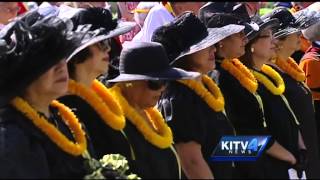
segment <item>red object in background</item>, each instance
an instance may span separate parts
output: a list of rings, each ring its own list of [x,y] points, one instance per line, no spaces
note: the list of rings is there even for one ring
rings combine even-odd
[[[18,13],[18,15],[22,14],[28,11],[28,10],[24,3],[22,2],[17,2],[19,7],[20,7],[20,9]]]

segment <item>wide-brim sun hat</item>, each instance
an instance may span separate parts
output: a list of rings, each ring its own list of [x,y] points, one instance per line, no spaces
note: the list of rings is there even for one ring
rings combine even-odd
[[[174,59],[176,60],[171,63],[172,64],[179,59],[187,55],[189,55],[197,52],[212,46],[218,42],[232,35],[241,32],[243,29],[244,31],[245,26],[241,25],[231,24],[218,28],[208,28],[208,36],[199,42],[191,46],[191,47],[184,51],[177,57]]]
[[[247,37],[249,41],[253,39],[265,29],[268,28],[273,28],[279,26],[279,20],[275,18],[271,19],[267,19],[264,21],[257,15],[253,17],[252,16],[252,20],[256,22],[259,26],[259,30],[257,31],[253,31],[245,32]]]
[[[208,2],[199,9],[199,17],[202,22],[204,22],[207,27],[211,27],[207,25],[209,24],[208,23],[211,19],[211,17],[217,14],[227,14],[234,17],[232,18],[234,19],[229,18],[230,21],[223,21],[224,24],[218,23],[217,22],[218,28],[219,27],[231,24],[244,25],[245,29],[257,31],[259,28],[257,24],[253,21],[251,19],[246,9],[245,4],[241,3],[242,4],[238,4],[234,2]],[[224,18],[222,15],[220,18]]]
[[[154,32],[152,37],[152,41],[161,43],[164,47],[168,55],[170,61],[170,65],[172,65],[177,61],[183,57],[197,52],[210,47],[225,38],[231,35],[242,31],[245,27],[242,25],[231,24],[220,28],[207,28],[201,20],[195,16],[192,12],[186,12],[179,16],[173,21],[168,24],[158,28]]]
[[[89,8],[80,10],[76,8],[72,8],[68,7],[60,10],[59,17],[65,19],[71,19],[74,25],[74,30],[77,31],[79,30],[79,26],[86,26],[90,29],[85,31],[94,31],[99,29],[99,33],[96,33],[89,38],[88,36],[82,40],[81,44],[67,59],[68,61],[78,53],[89,46],[104,40],[118,36],[126,33],[132,30],[136,26],[136,22],[129,22],[125,21],[117,20],[112,17],[112,13],[108,10],[103,8]]]
[[[279,26],[275,27],[273,30],[274,37],[277,39],[287,36],[291,34],[301,32],[300,24],[297,22],[295,18],[289,10],[283,7],[277,7],[279,8],[275,8],[273,11],[262,16],[261,17],[261,18],[263,21],[267,21],[274,18],[279,20]]]
[[[120,61],[119,65],[120,75],[115,78],[107,81],[112,83],[117,82],[122,82],[142,80],[166,80],[189,79],[193,79],[197,78],[200,74],[196,72],[191,72],[182,70],[178,68],[174,68],[169,65],[169,60],[163,47],[160,43],[152,42],[130,42],[122,51],[120,55]]]
[[[60,19],[53,16],[49,17],[43,17],[35,11],[29,13],[21,19],[13,21],[3,28],[0,32],[0,88],[0,106],[7,105],[11,99],[17,96],[23,95],[23,91],[34,81],[56,64],[63,60],[78,46],[77,42],[80,42],[72,36],[71,29]],[[38,14],[38,19],[35,15]],[[22,20],[29,20],[27,22]]]
[[[71,60],[74,56],[84,49],[96,43],[124,34],[132,30],[136,24],[137,23],[131,22],[120,22],[116,28],[116,29],[113,30],[108,32],[109,33],[102,33],[104,32],[94,34],[94,32],[90,37],[84,38],[83,37],[82,42],[81,44],[67,59],[67,61]],[[82,25],[85,26],[90,26],[89,24],[87,25]],[[102,29],[101,29],[102,32],[104,30]],[[101,31],[100,30],[96,30],[99,31]],[[84,33],[86,33],[85,31]],[[96,35],[97,34],[99,35]]]
[[[306,8],[294,13],[293,15],[295,18],[297,23],[299,23],[299,28],[302,30],[304,30],[314,25],[319,23],[320,21],[320,2],[317,2],[312,4]]]

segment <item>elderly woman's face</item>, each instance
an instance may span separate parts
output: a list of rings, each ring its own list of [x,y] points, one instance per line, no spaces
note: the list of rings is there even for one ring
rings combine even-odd
[[[67,65],[65,60],[62,60],[57,64],[52,67],[29,85],[26,90],[26,94],[30,94],[30,92],[40,94],[46,95],[51,98],[54,99],[58,98],[58,97],[63,95],[67,92],[68,88],[68,81],[69,79]]]
[[[276,47],[275,45],[276,41],[273,36],[272,31],[270,28],[267,28],[260,32],[260,33],[257,37],[257,38],[256,42],[251,45],[251,49],[252,47],[254,50],[253,54],[257,57],[259,57],[262,59],[270,59],[276,55],[275,53]]]
[[[217,51],[223,51],[224,53],[227,57],[222,57],[225,58],[237,58],[245,54],[245,45],[247,44],[248,40],[243,30],[241,32],[234,34],[222,40],[217,44],[220,44],[216,47],[218,47]]]
[[[141,80],[137,81],[132,81],[130,86],[125,87],[128,94],[130,94],[131,102],[138,105],[140,107],[144,109],[147,108],[154,107],[157,103],[157,102],[160,98],[161,94],[165,89],[167,85],[166,86],[167,83],[163,81],[154,81]]]

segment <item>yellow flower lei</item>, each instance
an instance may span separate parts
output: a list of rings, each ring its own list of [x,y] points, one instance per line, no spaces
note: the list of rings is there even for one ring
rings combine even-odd
[[[294,59],[290,57],[286,60],[281,60],[278,58],[276,58],[275,64],[281,69],[289,75],[294,79],[297,81],[301,82],[305,81],[306,78],[305,73],[298,65],[294,60]]]
[[[85,136],[85,132],[82,130],[81,125],[78,121],[77,117],[74,114],[68,107],[62,104],[57,101],[52,101],[51,105],[59,109],[59,112],[64,122],[69,128],[73,135],[76,142],[75,144],[62,134],[55,126],[48,122],[48,120],[44,117],[39,115],[36,110],[33,109],[26,101],[19,97],[17,97],[12,100],[11,104],[19,111],[23,113],[29,120],[44,133],[59,147],[64,151],[74,156],[78,156],[85,152],[87,147],[87,142]]]
[[[125,126],[125,118],[120,106],[118,102],[114,99],[112,95],[109,91],[102,83],[97,80],[94,80],[91,86],[91,89],[80,83],[75,82],[74,80],[70,80],[69,83],[69,92],[76,95],[80,97],[90,104],[99,115],[106,124],[115,130],[122,130]]]
[[[267,65],[263,65],[261,69],[262,71],[263,72],[267,74],[270,78],[274,79],[277,85],[278,86],[273,85],[275,84],[269,80],[265,75],[256,71],[252,71],[252,72],[257,80],[261,83],[271,92],[275,95],[280,95],[284,92],[285,88],[285,85],[283,80],[279,73],[276,71],[271,67]]]
[[[219,112],[224,110],[224,98],[221,92],[219,87],[216,84],[209,76],[205,75],[203,75],[202,78],[202,82],[208,87],[209,91],[205,88],[203,84],[195,80],[178,80],[178,81],[196,92],[209,106],[209,107],[213,109],[214,111]]]
[[[231,74],[239,81],[242,86],[246,88],[249,92],[254,93],[255,93],[258,87],[258,83],[254,76],[246,66],[241,63],[238,59],[234,59],[230,60],[224,59],[221,64],[221,67],[227,71]]]
[[[155,108],[149,108],[145,110],[146,113],[149,118],[150,122],[153,126],[154,130],[150,127],[140,114],[136,112],[136,111],[128,102],[123,96],[121,92],[121,88],[119,86],[115,85],[110,89],[111,91],[118,100],[125,114],[125,115],[136,127],[143,135],[146,140],[155,146],[161,148],[161,149],[168,148],[172,145],[173,141],[173,138],[171,130],[165,122],[160,112]]]

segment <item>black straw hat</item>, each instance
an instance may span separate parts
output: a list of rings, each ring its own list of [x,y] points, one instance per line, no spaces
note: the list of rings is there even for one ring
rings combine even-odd
[[[200,20],[206,24],[207,24],[207,22],[214,13],[228,13],[232,12],[234,6],[238,4],[235,2],[209,2],[205,4],[199,9],[199,14],[198,16]]]
[[[37,18],[33,11],[32,14],[32,19],[36,21],[28,21],[28,23],[20,19],[12,22],[5,26],[0,32],[0,102],[0,106],[8,104],[11,99],[22,94],[25,89],[36,79],[53,66],[68,56],[78,45],[78,40],[74,39],[73,35],[67,25],[60,19],[52,16],[50,17],[42,17],[39,13]],[[27,19],[28,14],[24,19]]]
[[[213,28],[225,26],[231,24],[244,25],[245,29],[257,31],[259,28],[257,24],[253,21],[251,19],[244,4],[238,4],[230,2],[209,2],[202,7],[200,8],[199,13],[200,19],[205,23],[208,28]],[[214,22],[219,21],[216,23]]]
[[[193,79],[199,76],[200,74],[196,72],[188,72],[178,68],[174,68],[170,67],[168,58],[165,51],[163,47],[160,43],[152,42],[130,42],[124,48],[121,53],[120,58],[120,62],[119,67],[120,71],[120,75],[113,79],[107,82],[120,82],[140,80],[165,80],[188,79]]]
[[[233,25],[227,26],[220,28],[207,28],[192,12],[186,12],[179,16],[173,21],[166,25],[159,27],[154,33],[152,37],[152,41],[161,43],[164,47],[168,55],[169,59],[171,65],[184,56],[200,51],[213,45],[225,38],[231,35],[239,32],[243,30],[244,26],[237,25]]]
[[[259,15],[254,15],[256,16],[252,17],[252,20],[258,24],[259,25],[259,29],[258,31],[254,31],[252,30],[248,32],[245,31],[247,37],[249,41],[253,39],[262,31],[267,28],[273,28],[279,26],[279,20],[275,18],[271,19],[265,19],[265,21],[262,20]]]
[[[298,23],[297,22],[295,18],[289,10],[283,7],[279,7],[277,8],[276,8],[272,11],[271,12],[266,14],[261,17],[263,21],[266,21],[270,19],[274,19],[275,18],[279,20],[279,26],[275,28],[274,29],[274,37],[276,38],[280,38],[301,31],[300,27],[299,29],[300,24]]]
[[[68,57],[68,61],[78,53],[89,46],[101,41],[124,34],[128,32],[133,29],[136,23],[132,22],[118,22],[115,18],[114,20],[110,11],[104,8],[96,7],[92,7],[94,8],[89,8],[81,10],[73,15],[71,19],[74,25],[74,30],[79,30],[79,26],[90,25],[88,30],[91,31],[99,30],[92,34],[93,36],[86,36],[82,41],[81,45]],[[59,17],[64,17],[64,14],[59,14]],[[66,10],[65,15],[70,18]],[[74,11],[71,8],[70,11]]]

